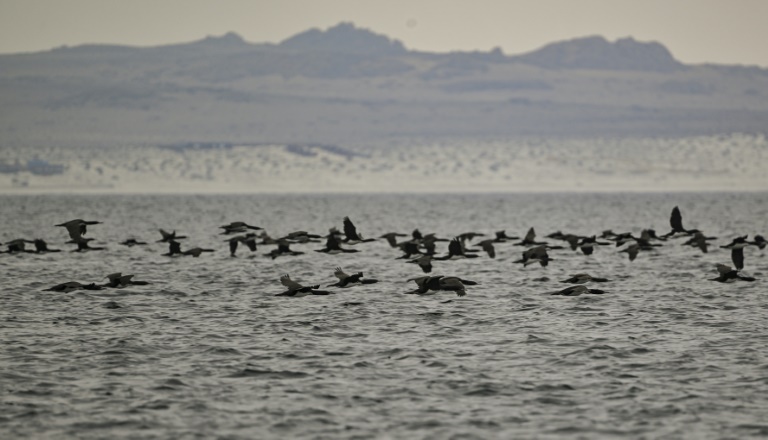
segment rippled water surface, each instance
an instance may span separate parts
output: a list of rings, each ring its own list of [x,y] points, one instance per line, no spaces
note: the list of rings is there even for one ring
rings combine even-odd
[[[394,259],[401,254],[381,240],[357,246],[361,253],[335,256],[312,252],[323,244],[295,245],[304,255],[273,260],[263,256],[271,247],[261,246],[255,254],[243,249],[232,259],[217,226],[237,219],[265,227],[273,237],[299,229],[324,234],[350,215],[363,235],[374,237],[393,230],[408,233],[415,228],[447,237],[470,231],[521,235],[533,225],[541,238],[554,230],[589,235],[608,229],[636,233],[649,226],[666,233],[670,209],[679,204],[686,227],[702,229],[721,246],[740,234],[768,234],[768,194],[477,195],[181,196],[0,196],[1,242],[21,237],[46,239],[53,248],[71,249],[65,230],[52,225],[75,218],[103,220],[88,231],[107,251],[84,253],[0,255],[0,438],[541,438],[738,438],[768,436],[768,260],[759,248],[746,248],[746,269],[758,282],[726,284],[712,282],[715,262],[731,263],[729,251],[716,248],[706,255],[675,240],[630,262],[613,247],[600,247],[589,257],[568,250],[552,251],[553,262],[546,268],[513,264],[523,248],[508,243],[497,245],[497,259],[436,262],[434,272],[478,281],[462,299],[448,293],[429,296],[403,295],[416,286],[406,279],[422,274],[417,266]],[[336,265],[381,280],[378,284],[334,291],[335,295],[289,299],[278,297],[281,273],[308,284],[331,284]],[[111,272],[131,273],[153,285],[58,294],[41,290],[66,281],[100,282]],[[579,271],[610,278],[605,296],[553,297],[547,293],[566,286],[557,281]],[[157,228],[174,229],[187,236],[183,248],[199,246],[218,250],[197,258],[165,258]],[[153,243],[129,249],[116,243],[132,236]]]

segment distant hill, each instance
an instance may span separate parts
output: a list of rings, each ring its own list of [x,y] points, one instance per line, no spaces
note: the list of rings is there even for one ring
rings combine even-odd
[[[561,42],[551,43],[538,50],[512,58],[516,61],[550,69],[626,70],[672,72],[683,69],[684,65],[673,58],[672,54],[661,44],[654,42],[639,42],[631,38],[620,39],[612,43],[599,36],[592,36]]]
[[[346,22],[325,30],[312,29],[275,44],[250,44],[234,32],[187,43],[149,47],[86,45],[26,54],[0,55],[0,147],[32,145],[92,145],[238,143],[328,144],[341,145],[409,139],[539,136],[683,136],[706,134],[768,131],[768,70],[757,67],[681,64],[661,44],[622,39],[612,43],[599,36],[554,43],[524,55],[506,55],[499,50],[467,52],[431,53],[408,50],[398,41]]]
[[[324,31],[313,29],[300,33],[281,42],[279,46],[285,49],[301,51],[322,51],[331,52],[362,53],[370,55],[399,55],[407,52],[402,43],[396,40],[392,40],[385,36],[377,34],[367,30],[355,27],[353,23],[341,23]]]

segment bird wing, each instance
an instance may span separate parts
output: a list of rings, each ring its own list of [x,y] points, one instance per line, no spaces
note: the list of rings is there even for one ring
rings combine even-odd
[[[743,248],[737,247],[733,247],[731,253],[731,257],[733,262],[736,269],[739,270],[743,269],[744,265],[744,261]]]
[[[344,233],[348,240],[359,240],[360,238],[357,233],[355,225],[352,222],[348,217],[344,217],[343,221],[344,225]]]
[[[350,276],[349,275],[343,272],[343,271],[340,266],[335,269],[334,275],[341,281],[342,281]]]
[[[529,242],[531,242],[535,240],[535,235],[536,237],[535,231],[533,227],[531,227],[527,233],[524,239],[524,241]]]
[[[724,275],[733,270],[730,266],[723,264],[717,263],[719,264],[716,264],[717,271],[722,275]]]
[[[340,245],[338,240],[335,235],[331,234],[330,234],[327,239],[326,244],[326,248],[330,250],[340,250]]]
[[[670,224],[674,232],[685,232],[684,227],[683,229],[681,212],[677,206],[672,209],[670,220]]]
[[[286,274],[280,277],[281,284],[287,287],[291,290],[298,290],[302,288],[303,288],[303,286],[291,280],[288,274]]]
[[[483,240],[485,241],[481,242],[482,248],[488,255],[491,258],[495,258],[495,248],[493,244],[492,240]]]
[[[454,238],[449,244],[449,250],[448,248],[449,256],[454,256],[463,255],[463,249],[461,243],[458,238]]]
[[[78,223],[70,223],[65,226],[71,239],[77,241],[83,234],[82,235],[81,225]]]

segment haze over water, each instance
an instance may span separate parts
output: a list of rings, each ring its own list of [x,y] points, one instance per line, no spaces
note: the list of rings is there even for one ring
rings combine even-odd
[[[497,244],[497,259],[435,262],[435,273],[476,280],[462,299],[446,292],[430,296],[403,295],[416,286],[405,279],[422,275],[417,266],[405,263],[383,240],[358,246],[359,254],[333,256],[312,252],[323,244],[292,245],[305,255],[272,259],[262,256],[272,248],[263,245],[253,254],[241,248],[233,259],[216,227],[237,219],[260,225],[275,237],[299,229],[322,234],[348,214],[364,236],[373,237],[392,230],[408,233],[415,228],[447,237],[470,231],[522,235],[534,225],[539,239],[556,230],[592,236],[605,229],[636,234],[647,226],[666,233],[670,208],[680,205],[687,228],[700,228],[724,245],[737,235],[767,232],[768,200],[765,193],[665,194],[164,196],[0,196],[3,243],[19,236],[45,238],[51,246],[68,250],[66,231],[52,226],[71,217],[102,220],[87,232],[108,250],[88,253],[1,255],[0,390],[3,396],[0,430],[7,438],[503,438],[576,436],[586,438],[744,438],[765,436],[768,382],[765,276],[768,271],[764,251],[745,249],[746,272],[759,279],[753,283],[712,283],[715,262],[729,263],[730,252],[713,246],[707,255],[675,238],[631,262],[613,246],[598,247],[592,257],[566,250],[549,252],[554,259],[548,267],[513,265],[523,248],[509,243]],[[290,299],[272,296],[284,290],[277,279],[284,273],[305,284],[332,284],[335,266],[381,280],[378,284],[336,290],[334,295]],[[128,248],[115,244],[131,236],[150,242],[160,238],[156,228],[173,229],[189,237],[182,245],[215,248],[198,259],[162,257],[166,244]],[[108,272],[134,273],[153,285],[63,294],[41,290],[66,281],[99,282]],[[567,286],[557,281],[580,271],[614,280],[600,286],[607,294],[560,297],[547,294]]]

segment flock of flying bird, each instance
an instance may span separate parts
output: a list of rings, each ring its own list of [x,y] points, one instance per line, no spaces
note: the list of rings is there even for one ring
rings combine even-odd
[[[496,258],[495,244],[519,241],[512,244],[526,248],[515,263],[524,265],[537,264],[545,268],[554,258],[549,257],[549,251],[563,249],[567,247],[536,240],[535,228],[531,228],[524,238],[508,236],[505,231],[496,231],[494,238],[485,239],[473,244],[480,249],[471,248],[470,242],[485,234],[474,232],[463,233],[450,240],[431,234],[423,234],[417,229],[413,231],[409,240],[397,242],[399,237],[407,237],[406,234],[391,232],[380,236],[393,248],[399,249],[403,254],[398,258],[419,266],[425,275],[409,279],[416,283],[417,289],[405,293],[424,295],[445,291],[462,296],[466,295],[466,286],[476,286],[477,282],[453,276],[431,275],[433,261],[480,258],[479,252],[485,252],[489,258]],[[346,216],[343,221],[343,232],[333,228],[324,236],[297,231],[275,240],[259,227],[242,222],[234,222],[220,227],[223,235],[234,235],[228,239],[230,254],[234,257],[241,243],[254,253],[259,246],[276,246],[265,255],[273,259],[304,254],[289,247],[295,244],[320,243],[325,239],[325,246],[315,252],[331,254],[360,252],[357,248],[347,247],[375,241],[371,238],[364,239],[350,219]],[[704,253],[708,252],[709,242],[717,238],[705,236],[701,230],[684,228],[680,211],[676,205],[672,211],[670,219],[671,232],[658,236],[653,229],[643,230],[639,238],[629,233],[615,233],[610,230],[603,231],[599,238],[595,235],[589,237],[558,232],[547,235],[550,239],[563,241],[572,250],[591,256],[596,246],[614,245],[632,261],[642,252],[659,247],[670,238],[686,237],[684,245],[695,246]],[[755,278],[740,274],[744,264],[744,247],[755,246],[763,250],[768,243],[763,236],[757,234],[751,242],[746,234],[736,238],[720,248],[730,249],[733,266],[717,264],[718,277],[710,280],[721,282],[743,281],[752,282]],[[134,281],[132,276],[115,273],[107,276],[104,284],[84,284],[72,281],[53,286],[45,291],[68,292],[81,289],[92,290],[150,284],[145,281]],[[90,238],[85,238],[88,226],[97,225],[102,222],[77,219],[56,225],[66,229],[70,238],[69,243],[78,245],[72,252],[100,251],[106,248],[89,246]],[[589,282],[600,283],[609,280],[582,273],[574,275],[561,282],[575,285],[552,293],[552,295],[575,296],[583,294],[604,294],[604,290],[587,288],[584,284]],[[196,257],[215,250],[195,247],[182,251],[180,240],[188,237],[160,229],[161,238],[158,242],[167,243],[170,249],[164,256],[189,256]],[[59,249],[50,249],[43,239],[16,239],[5,244],[8,254],[61,252]],[[292,280],[287,273],[280,278],[281,284],[287,289],[276,296],[299,297],[310,295],[327,295],[333,292],[320,289],[320,285],[304,285]],[[366,279],[361,272],[347,274],[338,266],[333,274],[339,281],[328,286],[341,288],[378,283],[377,279]],[[448,242],[448,254],[439,256],[436,251],[437,242]],[[128,247],[148,244],[132,238],[119,243]],[[35,250],[26,250],[26,244],[34,244]],[[253,230],[262,230],[258,236]]]

